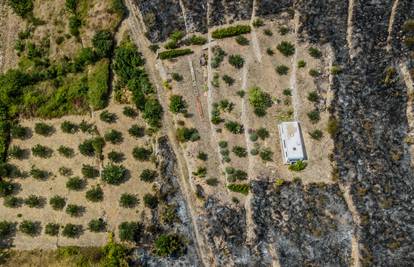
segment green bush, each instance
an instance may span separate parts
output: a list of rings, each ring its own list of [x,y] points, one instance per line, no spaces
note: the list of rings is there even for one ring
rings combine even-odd
[[[27,138],[29,134],[30,130],[29,128],[21,126],[22,125],[14,125],[11,127],[10,134],[11,132],[11,137],[14,138],[23,140]]]
[[[178,95],[172,95],[170,98],[170,102],[169,107],[170,111],[175,114],[182,113],[184,114],[187,113],[187,106],[186,102],[182,96]]]
[[[123,114],[128,117],[131,118],[136,118],[138,114],[136,110],[134,108],[127,106],[126,105],[123,109]]]
[[[298,172],[303,170],[307,167],[307,163],[302,161],[298,161],[294,163],[289,166],[289,170]]]
[[[308,50],[309,54],[310,55],[315,58],[320,58],[322,55],[321,51],[319,49],[312,47],[311,46]]]
[[[158,55],[161,60],[177,58],[182,56],[192,54],[193,52],[191,49],[187,48],[185,49],[173,49],[161,52]]]
[[[145,182],[152,182],[158,177],[158,173],[156,171],[147,169],[144,169],[140,175],[140,180],[144,181]]]
[[[17,208],[21,206],[23,202],[23,199],[13,196],[6,196],[8,197],[4,197],[3,204],[5,207],[12,208]]]
[[[309,75],[313,77],[317,77],[321,75],[320,71],[315,69],[310,69],[309,71]]]
[[[141,138],[145,136],[145,128],[143,127],[138,126],[140,125],[135,124],[130,127],[132,128],[129,128],[128,133],[132,136],[137,138]]]
[[[276,72],[280,75],[287,75],[289,70],[289,69],[290,68],[285,65],[278,65],[276,68]]]
[[[62,166],[63,167],[60,167],[58,171],[59,171],[60,174],[67,177],[72,175],[73,173],[72,169]]]
[[[70,189],[68,190],[79,191],[85,188],[86,184],[86,182],[85,180],[78,177],[70,177],[66,183],[66,188]]]
[[[101,30],[97,32],[96,32],[92,40],[92,43],[97,53],[100,57],[108,57],[108,59],[111,55],[114,44],[113,37],[111,32],[107,30]]]
[[[150,158],[153,152],[152,149],[148,149],[143,147],[135,147],[133,150],[132,154],[134,158],[135,159],[141,161],[146,161],[150,160]]]
[[[100,219],[92,219],[88,224],[88,229],[92,232],[104,232],[106,229],[106,223],[103,219],[99,218]]]
[[[246,180],[248,178],[248,174],[245,171],[237,169],[232,168],[230,169],[226,169],[226,170],[228,174],[228,180],[231,182],[235,182],[237,180],[241,180],[239,181]]]
[[[80,236],[83,232],[83,226],[81,225],[70,224],[66,224],[62,231],[62,235],[65,237],[70,238],[76,238]]]
[[[273,32],[269,29],[264,29],[263,33],[268,36],[272,36],[273,34]]]
[[[273,56],[274,55],[274,51],[270,48],[267,48],[266,52],[269,56]]]
[[[120,152],[112,151],[108,153],[108,159],[113,162],[115,163],[119,163],[123,161],[125,158],[125,157],[124,153]]]
[[[66,0],[65,5],[65,6],[70,12],[75,13],[76,13],[77,6],[78,2],[78,0]]]
[[[22,149],[18,146],[16,145],[14,145],[9,148],[8,153],[9,157],[20,160],[24,158],[26,154],[26,150]]]
[[[246,195],[249,193],[250,186],[247,184],[230,184],[226,186],[230,191],[237,192]]]
[[[312,138],[319,141],[323,136],[323,132],[321,130],[317,129],[318,130],[315,130],[311,132],[309,132],[309,134],[311,137]]]
[[[50,173],[47,171],[39,169],[33,166],[32,166],[30,171],[30,175],[35,179],[40,180],[45,180],[49,177]]]
[[[116,130],[111,129],[111,130],[105,133],[104,137],[105,141],[109,142],[113,144],[119,144],[123,142],[123,138],[122,133]]]
[[[115,113],[111,113],[108,111],[103,111],[100,115],[100,120],[107,123],[115,123],[117,120],[117,115]]]
[[[149,194],[145,194],[143,198],[145,206],[151,209],[155,209],[158,205],[158,198],[156,196]]]
[[[61,210],[66,206],[66,202],[65,198],[58,195],[56,195],[49,199],[49,203],[51,206],[53,210]]]
[[[61,124],[61,128],[62,132],[66,133],[73,134],[77,132],[79,128],[79,126],[74,123],[73,123],[69,121],[65,121]]]
[[[104,193],[102,189],[101,189],[99,185],[97,186],[92,188],[86,192],[85,196],[88,201],[93,202],[100,202],[102,201],[104,197]]]
[[[307,98],[309,101],[314,102],[315,102],[315,103],[319,101],[319,96],[317,92],[318,91],[311,91],[313,92],[309,92]]]
[[[261,150],[259,154],[260,158],[264,161],[272,161],[273,153],[270,149],[266,148],[262,150]]]
[[[303,60],[299,60],[297,64],[298,68],[302,68],[306,67],[306,62]]]
[[[154,243],[156,254],[163,257],[169,256],[178,257],[184,254],[185,250],[185,246],[184,242],[181,237],[177,234],[161,234],[155,241],[155,245]]]
[[[331,137],[335,137],[338,134],[339,130],[339,122],[334,117],[330,117],[328,121],[327,130]]]
[[[216,186],[220,183],[219,182],[217,178],[210,178],[206,179],[206,181],[207,185],[212,186]]]
[[[81,215],[85,212],[85,208],[83,206],[72,204],[68,204],[65,211],[66,211],[67,215],[68,214],[72,217],[76,217],[83,216]]]
[[[140,223],[136,222],[122,222],[118,227],[119,233],[119,237],[121,241],[126,241],[137,242],[140,240],[141,236],[142,226]]]
[[[82,155],[87,156],[91,156],[89,157],[96,156],[100,156],[102,152],[103,146],[104,148],[105,143],[104,139],[100,137],[96,137],[94,138],[85,140],[84,142],[79,145],[79,150]]]
[[[247,38],[241,35],[239,36],[238,36],[235,38],[236,42],[240,45],[245,46],[249,45],[250,42],[249,41]]]
[[[86,121],[82,120],[82,121],[79,125],[79,129],[84,133],[93,133],[93,132],[95,128],[93,123],[87,123]]]
[[[307,115],[310,121],[314,124],[318,122],[319,122],[320,118],[320,112],[316,109],[312,111],[307,113]]]
[[[223,140],[220,140],[222,141],[218,141],[220,142],[218,143],[220,148],[227,148],[228,146],[228,142]]]
[[[200,136],[198,130],[195,128],[189,128],[181,127],[183,128],[178,128],[176,132],[177,140],[182,143],[185,142],[191,141],[192,142],[198,141],[200,138]]]
[[[225,38],[239,35],[243,34],[250,33],[251,29],[252,28],[248,25],[236,25],[234,26],[230,26],[225,28],[217,29],[213,31],[212,36],[215,39],[221,39]]]
[[[24,204],[31,208],[42,208],[44,205],[45,199],[42,197],[34,195],[30,195],[25,199],[24,200]]]
[[[288,96],[292,96],[292,90],[289,88],[287,88],[283,90],[283,95]]]
[[[225,128],[230,132],[234,134],[240,134],[244,133],[244,127],[240,123],[233,121],[229,121],[224,124]]]
[[[137,197],[136,196],[136,195],[125,193],[123,194],[122,194],[119,201],[119,205],[124,208],[135,208],[138,203],[139,202]]]
[[[199,167],[195,170],[197,171],[192,172],[193,175],[198,177],[205,178],[207,174],[207,168],[205,167]]]
[[[19,225],[19,231],[23,233],[32,237],[33,237],[39,234],[40,232],[41,223],[39,221],[35,221],[23,220]]]
[[[262,128],[259,128],[256,132],[258,136],[260,139],[264,140],[270,136],[270,135],[269,131],[265,128],[261,127]]]
[[[257,87],[253,87],[251,88],[250,88],[248,93],[249,95],[249,102],[254,109],[254,113],[258,116],[261,117],[265,115],[266,115],[266,110],[272,106],[272,102],[271,97],[268,93],[264,92],[261,88]]]
[[[64,146],[61,145],[58,149],[59,154],[67,158],[69,158],[73,157],[75,152],[74,151],[73,149],[68,147]]]
[[[43,136],[47,136],[51,135],[54,131],[54,127],[45,123],[36,123],[35,126],[35,133]]]
[[[92,166],[87,164],[83,164],[82,167],[81,171],[82,175],[86,178],[95,178],[99,176],[99,170],[96,168]]]
[[[282,41],[281,43],[276,46],[277,50],[285,56],[287,57],[293,55],[295,52],[295,48],[293,44],[289,42],[285,41]]]
[[[89,104],[93,110],[98,110],[103,109],[107,105],[109,93],[109,59],[103,59],[95,64],[91,69],[88,74],[88,93],[87,95]]]
[[[258,18],[254,20],[252,24],[253,26],[253,27],[257,28],[263,26],[264,26],[264,21],[262,19]]]
[[[45,146],[43,146],[39,144],[35,145],[37,146],[32,147],[31,151],[34,156],[42,158],[50,158],[52,155],[53,154],[53,150]]]
[[[153,97],[146,100],[144,109],[143,113],[143,117],[148,124],[152,127],[154,128],[158,128],[161,126],[161,122],[163,113],[163,109],[159,102],[157,98]]]
[[[234,146],[232,150],[232,151],[236,156],[241,157],[246,157],[248,154],[246,148],[239,146]]]
[[[289,32],[289,28],[285,26],[280,26],[282,27],[279,27],[278,31],[282,36],[287,34]]]
[[[1,239],[5,239],[9,237],[14,234],[15,230],[16,224],[11,222],[5,221],[0,221],[0,237]]]
[[[216,46],[212,48],[213,56],[211,60],[211,67],[214,68],[218,68],[226,55],[227,55],[225,51],[221,48],[218,46]]]
[[[238,69],[241,69],[243,67],[245,60],[241,57],[243,56],[239,55],[235,54],[237,55],[230,55],[229,58],[229,63],[234,67]]]
[[[171,75],[173,80],[177,81],[178,82],[183,81],[183,76],[178,73],[172,73]]]
[[[110,164],[106,165],[102,172],[101,176],[102,180],[109,184],[114,185],[118,185],[125,181],[127,177],[128,172],[127,170],[124,166],[120,165],[119,165]]]
[[[202,36],[192,35],[194,36],[191,36],[188,40],[188,42],[192,45],[203,45],[207,43],[207,38],[206,38]]]
[[[70,34],[76,37],[79,36],[80,32],[79,28],[82,26],[82,22],[81,19],[76,15],[72,15],[74,16],[69,17],[69,28]]]
[[[208,159],[208,154],[204,152],[202,152],[200,151],[197,156],[197,158],[203,161],[207,161]]]
[[[34,7],[33,0],[8,0],[8,3],[9,5],[17,15],[23,18],[25,18],[29,17],[30,14],[31,16]]]
[[[13,183],[8,181],[0,180],[0,197],[3,197],[11,195],[15,190],[16,189],[16,185]]]
[[[222,80],[223,78],[223,80],[228,86],[232,86],[234,83],[235,81],[236,80],[231,77],[227,75],[223,75]]]
[[[48,223],[45,227],[45,234],[51,236],[57,236],[59,234],[60,226],[59,224],[53,223]]]

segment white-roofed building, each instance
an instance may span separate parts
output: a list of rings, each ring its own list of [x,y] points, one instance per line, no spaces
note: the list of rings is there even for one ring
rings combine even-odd
[[[278,125],[281,145],[283,158],[285,164],[291,164],[306,159],[304,147],[299,122],[295,121],[290,122],[283,122]]]

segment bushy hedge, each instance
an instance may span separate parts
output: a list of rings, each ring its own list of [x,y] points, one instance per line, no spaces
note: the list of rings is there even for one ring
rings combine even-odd
[[[217,29],[213,31],[212,36],[215,39],[221,39],[229,37],[236,36],[242,34],[250,33],[251,31],[251,27],[248,25],[234,25],[236,26],[232,26],[224,28]]]
[[[226,187],[231,191],[236,192],[246,195],[249,193],[250,186],[247,184],[230,184]]]
[[[185,49],[175,49],[164,51],[159,53],[159,58],[163,60],[168,59],[176,58],[182,56],[192,54],[193,52],[191,49],[187,48]]]

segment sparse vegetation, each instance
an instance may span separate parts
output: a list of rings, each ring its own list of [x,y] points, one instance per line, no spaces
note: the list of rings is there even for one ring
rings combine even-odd
[[[214,68],[218,68],[226,55],[227,55],[225,51],[221,48],[218,46],[214,46],[212,50],[213,54],[213,57],[211,61],[211,67]]]
[[[112,151],[108,153],[108,159],[111,161],[115,163],[119,163],[125,160],[125,156],[124,153],[120,152]]]
[[[45,227],[45,234],[51,236],[57,236],[59,234],[60,226],[59,224],[53,223],[48,223]]]
[[[323,136],[323,132],[321,130],[317,129],[311,132],[309,132],[309,136],[310,135],[312,139],[319,141]]]
[[[314,110],[307,113],[307,115],[310,121],[315,124],[315,123],[319,122],[320,118],[320,114],[319,110],[315,109]]]
[[[86,184],[86,182],[85,180],[78,177],[70,177],[66,183],[66,187],[70,190],[77,191],[79,191],[85,188]]]
[[[36,123],[35,126],[35,133],[43,136],[47,136],[51,135],[54,131],[54,127],[45,123]]]
[[[26,153],[26,150],[22,149],[18,146],[16,145],[14,145],[10,147],[8,151],[8,154],[10,158],[18,159],[20,160],[24,158]]]
[[[114,113],[110,113],[110,112],[105,110],[105,111],[102,112],[99,116],[101,121],[108,123],[115,123],[117,119],[117,115]]]
[[[132,154],[134,158],[135,159],[141,161],[148,161],[150,158],[153,152],[152,149],[150,149],[142,147],[135,147],[133,150]]]
[[[141,236],[142,225],[140,223],[136,222],[122,222],[118,227],[119,233],[119,237],[121,241],[126,241],[137,242],[140,240]]]
[[[309,101],[314,102],[315,102],[315,103],[319,101],[319,96],[317,92],[315,91],[311,91],[313,92],[309,92],[307,98]]]
[[[40,225],[41,225],[39,221],[35,221],[23,220],[19,225],[19,231],[29,236],[33,237],[39,234],[40,230]]]
[[[68,204],[65,211],[66,211],[67,215],[68,214],[72,217],[78,217],[82,215],[85,211],[85,208],[83,206],[72,204]]]
[[[24,199],[24,204],[31,208],[42,208],[44,204],[44,198],[39,196],[33,195],[29,195],[28,197]]]
[[[127,106],[126,105],[123,109],[123,114],[128,117],[131,118],[136,118],[138,114],[136,110],[134,108]]]
[[[83,164],[81,170],[82,175],[86,178],[95,178],[99,176],[99,170],[96,168],[92,166],[87,164]]]
[[[62,231],[62,235],[65,237],[70,238],[75,238],[82,234],[83,233],[83,229],[82,225],[68,224],[66,224]]]
[[[247,149],[243,147],[239,146],[235,146],[234,148],[233,146],[232,152],[237,156],[242,158],[243,157],[247,157],[248,153],[247,154]]]
[[[79,128],[76,124],[69,121],[65,121],[61,124],[61,128],[62,132],[70,134],[73,134],[77,132]]]
[[[123,138],[122,133],[116,130],[112,129],[105,133],[104,137],[105,141],[109,142],[113,144],[119,144],[123,142]]]
[[[234,83],[235,81],[236,80],[231,77],[225,74],[222,78],[225,83],[229,86],[232,86]]]
[[[62,156],[68,158],[69,158],[73,157],[75,153],[73,149],[62,145],[58,148],[58,153]]]
[[[307,63],[303,60],[299,60],[297,64],[298,68],[302,68],[306,67]]]
[[[128,133],[132,136],[137,138],[141,138],[145,136],[145,128],[143,127],[138,126],[140,125],[135,124],[133,125],[132,125],[130,129],[129,128]]]
[[[149,194],[145,194],[143,198],[145,206],[151,209],[155,209],[158,205],[158,198],[156,196]]]

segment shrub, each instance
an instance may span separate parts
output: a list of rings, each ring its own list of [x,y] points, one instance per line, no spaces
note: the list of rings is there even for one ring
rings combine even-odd
[[[236,25],[234,26],[227,27],[225,28],[217,29],[213,31],[212,36],[215,39],[221,39],[225,38],[239,35],[243,34],[250,33],[251,29],[252,28],[248,25]]]
[[[193,175],[198,177],[205,178],[207,174],[207,168],[203,167],[198,167],[196,171],[191,173],[193,174]]]
[[[23,199],[13,196],[6,196],[3,201],[3,205],[6,207],[11,208],[17,208],[21,206],[23,202]]]
[[[143,198],[145,206],[151,209],[155,209],[158,205],[158,198],[156,196],[149,194],[145,194]]]
[[[87,83],[88,87],[87,98],[90,106],[93,110],[97,110],[105,108],[108,100],[109,90],[109,59],[103,59],[97,63],[89,70]]]
[[[267,129],[262,127],[258,129],[256,133],[257,133],[258,137],[263,140],[264,140],[270,136],[270,135]]]
[[[71,179],[70,177],[66,183],[66,188],[70,189],[68,190],[78,191],[83,190],[86,185],[86,184],[85,180],[78,177],[72,177]]]
[[[285,26],[280,26],[282,27],[279,27],[278,31],[282,36],[287,34],[289,32],[289,28]]]
[[[25,234],[33,237],[34,236],[38,235],[40,230],[40,222],[36,221],[33,221],[25,220],[21,222],[19,226],[19,231]]]
[[[92,132],[94,128],[94,124],[92,123],[88,123],[85,121],[83,119],[79,125],[79,129],[84,133],[92,133]]]
[[[302,161],[298,161],[294,163],[289,166],[289,170],[298,172],[303,170],[307,167],[307,163]]]
[[[109,184],[114,185],[118,185],[125,181],[126,180],[128,171],[124,166],[120,165],[109,164],[107,165],[106,165],[102,172],[101,176],[102,180]]]
[[[407,33],[414,32],[414,19],[409,19],[407,20],[406,20],[402,26],[402,30]]]
[[[249,138],[252,142],[256,142],[258,139],[259,138],[256,132],[257,131],[253,131],[249,133]]]
[[[23,18],[27,18],[32,12],[34,7],[33,2],[33,0],[8,0],[8,3],[15,13],[19,16]]]
[[[285,56],[287,57],[293,55],[295,52],[295,48],[293,44],[289,42],[285,41],[282,41],[281,43],[276,46],[277,50]]]
[[[62,234],[64,237],[71,238],[75,238],[79,236],[83,233],[83,229],[82,225],[68,224],[67,223],[63,229]]]
[[[271,30],[269,29],[264,29],[264,31],[263,31],[265,35],[270,36],[274,35],[273,34]]]
[[[230,55],[229,58],[229,63],[234,67],[238,69],[241,69],[243,67],[245,60],[241,57],[243,56],[239,55],[235,54],[237,55]]]
[[[187,48],[185,49],[173,49],[161,52],[158,54],[160,59],[162,60],[175,58],[186,55],[192,54],[193,52],[191,49]]]
[[[272,161],[273,152],[270,149],[266,148],[262,150],[259,154],[260,158],[264,161]]]
[[[148,149],[143,147],[135,147],[133,150],[132,154],[134,158],[135,159],[141,161],[148,161],[150,158],[153,152],[152,149]]]
[[[331,137],[335,137],[339,131],[339,124],[337,120],[333,117],[330,117],[328,121],[327,130]]]
[[[45,234],[51,236],[57,236],[59,234],[60,226],[59,224],[53,223],[48,223],[45,227]]]
[[[138,203],[138,199],[135,195],[131,194],[129,194],[125,193],[121,195],[119,202],[120,206],[124,208],[134,208]]]
[[[145,136],[145,128],[143,127],[141,127],[136,124],[135,124],[130,127],[132,128],[129,128],[128,133],[132,136],[137,138],[141,138]]]
[[[32,147],[31,151],[34,156],[42,158],[50,158],[52,155],[53,154],[53,150],[45,146],[43,146],[39,144],[35,145],[37,146]]]
[[[289,88],[287,88],[283,90],[283,95],[288,96],[292,96],[292,90]]]
[[[64,176],[71,176],[73,174],[72,169],[62,166],[63,167],[60,167],[58,171],[59,173],[60,174]]]
[[[315,69],[310,69],[309,71],[309,75],[313,77],[317,77],[320,76],[321,73],[317,70]]]
[[[171,75],[173,80],[177,81],[178,82],[182,81],[183,80],[183,76],[178,73],[172,73]]]
[[[247,152],[246,148],[240,146],[237,146],[233,147],[232,151],[236,156],[241,157],[246,157],[248,153]]]
[[[40,180],[46,180],[49,176],[49,172],[48,172],[44,170],[39,169],[34,166],[32,166],[30,171],[30,175],[35,179]]]
[[[116,130],[112,129],[111,130],[105,133],[104,137],[105,141],[109,142],[113,144],[117,144],[122,143],[123,140],[122,133]]]
[[[82,215],[85,211],[85,208],[83,206],[72,204],[68,204],[66,208],[66,213],[70,215],[72,217],[78,217]]]
[[[302,68],[306,67],[306,62],[303,60],[299,60],[297,64],[298,68]]]
[[[103,111],[100,115],[100,120],[105,122],[108,123],[115,123],[117,119],[117,115],[115,113],[111,113],[108,111]]]
[[[10,222],[6,221],[0,221],[0,238],[3,239],[4,239],[10,236],[14,233],[15,229],[15,223]]]
[[[65,6],[70,12],[75,13],[76,13],[77,6],[78,0],[66,0],[65,5]]]
[[[189,128],[181,127],[183,128],[178,128],[176,132],[177,140],[180,142],[187,142],[189,141],[194,142],[199,140],[200,138],[200,136],[198,130],[195,128]]]
[[[216,186],[220,183],[219,182],[217,178],[210,178],[206,180],[207,185],[212,186]]]
[[[102,152],[103,146],[104,148],[105,143],[104,139],[100,137],[96,137],[94,138],[85,140],[84,142],[79,145],[79,150],[82,155],[87,156],[100,156]]]
[[[315,58],[320,58],[322,55],[321,51],[319,49],[312,47],[311,46],[308,50],[310,56],[314,57]]]
[[[24,127],[20,125],[13,125],[11,128],[10,133],[12,138],[20,139],[22,140],[26,139],[29,134],[30,130],[29,128]]]
[[[285,65],[280,65],[276,67],[276,72],[280,75],[287,75],[288,71],[289,71],[289,67],[288,67]]]
[[[244,127],[240,123],[233,121],[229,121],[224,124],[225,128],[230,132],[234,134],[240,134],[244,133]]]
[[[80,32],[79,29],[82,25],[82,21],[81,20],[77,15],[72,15],[74,16],[69,17],[69,30],[71,35],[75,36],[79,36]]]
[[[269,56],[273,56],[274,55],[274,51],[270,48],[268,48],[267,47],[266,52]]]
[[[212,50],[213,53],[213,57],[211,61],[211,67],[214,68],[218,68],[226,55],[226,53],[223,49],[218,46],[214,46]]]
[[[245,171],[232,168],[228,170],[226,168],[226,170],[228,174],[228,180],[232,182],[233,182],[237,180],[246,180],[248,177],[248,175]]]
[[[237,192],[246,195],[250,192],[249,191],[250,188],[248,184],[231,184],[227,185],[227,187],[230,191]]]
[[[414,37],[412,36],[406,36],[404,39],[404,45],[407,46],[408,49],[413,50],[414,48]]]
[[[62,132],[66,133],[73,134],[77,132],[79,128],[79,126],[69,121],[65,121],[61,124],[61,128]]]
[[[227,75],[223,75],[222,80],[223,78],[223,80],[228,86],[232,86],[234,83],[235,81],[236,80],[231,77]]]
[[[16,159],[20,159],[19,160],[24,158],[26,153],[24,149],[22,149],[18,146],[16,145],[14,145],[10,147],[8,151],[8,155],[12,158]]]
[[[100,57],[110,57],[113,47],[114,43],[112,35],[113,34],[109,31],[105,30],[101,30],[97,32],[96,32],[92,40],[92,43],[97,53]]]
[[[51,135],[54,131],[54,127],[45,123],[36,123],[35,126],[35,133],[43,136],[47,136]]]
[[[188,40],[188,42],[192,45],[205,45],[203,44],[207,43],[207,39],[205,37],[201,36],[198,36],[195,35],[191,36]]]
[[[240,90],[235,93],[241,98],[243,98],[245,95],[245,91],[244,90]]]
[[[208,159],[208,154],[204,152],[202,152],[200,151],[197,156],[197,158],[203,161],[207,161]]]
[[[58,149],[59,154],[67,158],[70,158],[74,156],[74,150],[71,148],[64,146],[60,146]]]
[[[0,180],[0,197],[3,197],[8,196],[12,194],[16,188],[16,185],[8,181]]]
[[[155,245],[154,243],[156,254],[163,257],[168,256],[172,256],[177,257],[183,255],[185,251],[185,245],[181,237],[177,234],[161,234],[155,241]]]
[[[169,108],[171,112],[175,114],[182,113],[184,114],[187,113],[187,106],[186,102],[182,96],[178,95],[172,95],[170,98],[170,103]]]
[[[218,143],[220,148],[227,148],[228,146],[228,142],[223,140],[220,140],[222,141],[218,141],[220,142]]]
[[[144,169],[140,175],[140,179],[145,182],[152,182],[157,178],[158,174],[156,171],[147,169]]]
[[[309,132],[309,134],[311,137],[312,138],[319,141],[323,136],[323,132],[321,130],[317,129],[318,130],[315,130],[311,132]]]
[[[102,189],[101,189],[99,185],[95,187],[94,187],[87,191],[86,192],[85,196],[88,201],[94,202],[98,202],[102,201],[104,197],[104,193]]]
[[[136,222],[122,222],[118,227],[119,233],[119,237],[121,241],[125,241],[138,242],[141,236],[142,225],[140,223]]]
[[[318,122],[319,122],[320,118],[320,114],[318,110],[316,109],[312,111],[307,113],[307,115],[311,122],[314,124]]]
[[[331,74],[333,75],[337,75],[341,73],[342,71],[342,69],[338,66],[334,65],[330,70]]]
[[[258,18],[254,20],[252,24],[253,26],[253,27],[257,28],[262,26],[264,25],[264,21],[262,19]]]
[[[163,113],[163,109],[159,102],[155,97],[152,97],[146,100],[144,109],[143,113],[143,117],[145,120],[150,126],[154,128],[158,128],[160,127]]]
[[[24,204],[31,208],[39,208],[43,207],[44,203],[44,198],[39,196],[34,195],[30,195],[25,199],[24,200]]]
[[[65,207],[66,203],[66,202],[65,198],[58,195],[56,195],[49,199],[49,203],[51,206],[53,210],[61,210]]]
[[[106,223],[103,219],[99,218],[100,219],[92,219],[88,224],[88,229],[92,232],[102,232],[106,230]]]
[[[124,153],[120,152],[112,151],[108,153],[108,159],[113,162],[115,163],[119,163],[123,161],[125,158]]]
[[[261,88],[257,87],[252,87],[249,91],[249,103],[253,106],[255,114],[260,117],[266,115],[266,110],[272,106],[272,101],[270,95],[262,90]]]
[[[249,45],[249,40],[245,37],[241,35],[239,37],[238,35],[235,39],[238,44],[244,46]]]
[[[313,92],[309,92],[307,98],[309,101],[314,102],[318,102],[319,100],[319,96],[317,92],[315,91],[311,91]]]
[[[134,108],[127,106],[126,105],[123,109],[123,114],[128,117],[133,118],[137,117],[138,113],[137,112]]]
[[[86,178],[95,178],[99,176],[99,170],[92,166],[87,164],[83,164],[82,167],[81,171],[82,175]]]

